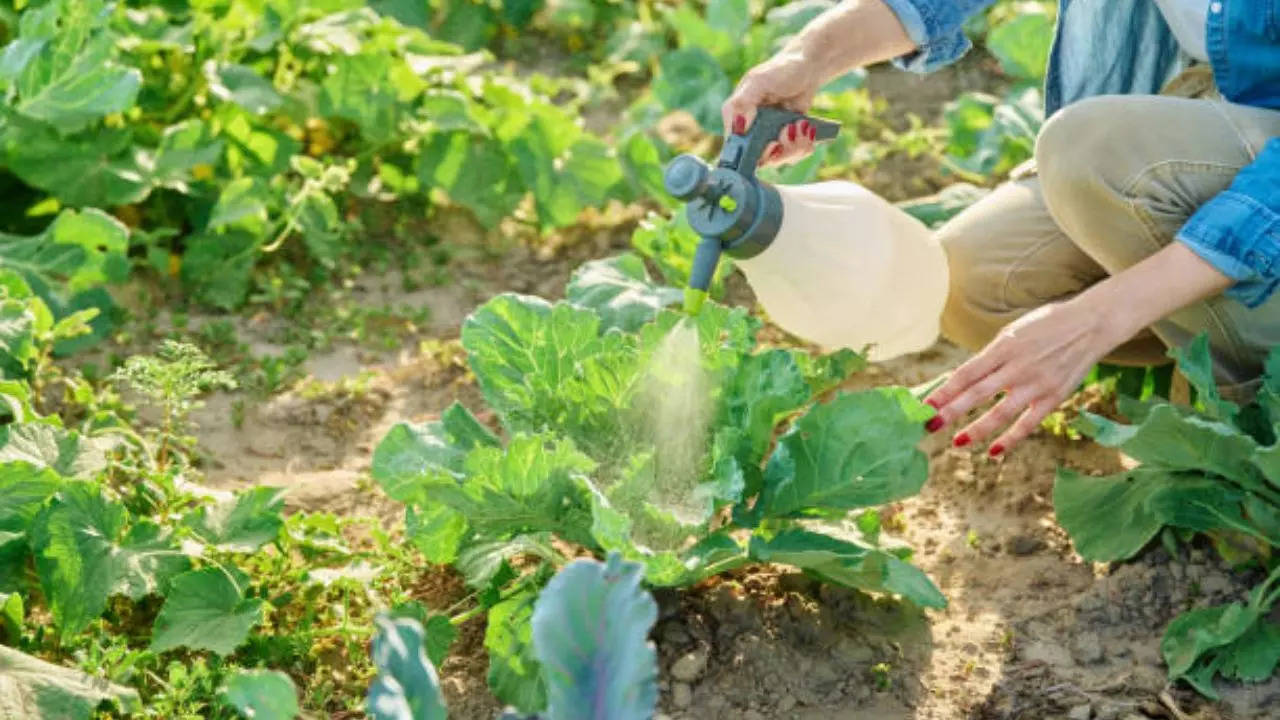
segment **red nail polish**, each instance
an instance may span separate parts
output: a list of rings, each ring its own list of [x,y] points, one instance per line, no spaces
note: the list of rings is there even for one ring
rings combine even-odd
[[[1002,454],[1005,448],[1001,444],[997,443],[992,445],[989,450],[989,455],[994,458]]]
[[[936,410],[936,409],[940,409],[940,404],[934,399],[930,398],[923,401],[928,405],[932,407]]]
[[[944,420],[939,416],[935,416],[925,424],[925,428],[929,433],[935,432],[941,428],[944,424]]]
[[[788,139],[791,141],[795,141],[797,137],[797,128],[795,124],[788,126]]]
[[[770,152],[770,157],[774,159],[779,158],[782,154],[782,146],[775,146],[771,153]]]
[[[810,131],[810,123],[806,120],[802,120],[799,124],[799,132],[801,136],[807,137]]]
[[[953,440],[953,445],[958,448],[965,447],[971,443],[971,437],[966,433],[959,433]]]
[[[808,134],[811,141],[816,141],[816,127],[810,126],[808,129]]]
[[[738,115],[734,117],[733,128],[733,132],[736,134],[744,134],[746,131],[746,120],[744,115]]]

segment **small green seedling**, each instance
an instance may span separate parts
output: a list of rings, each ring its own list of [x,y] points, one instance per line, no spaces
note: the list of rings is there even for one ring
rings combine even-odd
[[[885,693],[892,688],[892,681],[891,674],[892,668],[890,664],[886,662],[882,662],[874,665],[870,668],[877,690]]]
[[[237,383],[229,373],[217,369],[211,360],[196,346],[166,339],[155,355],[132,356],[111,378],[118,383],[126,383],[145,396],[162,410],[163,416],[160,427],[157,432],[159,444],[154,456],[156,464],[161,470],[170,464],[174,447],[189,447],[193,441],[186,435],[191,412],[201,406],[198,396],[207,391],[218,388],[234,389]]]

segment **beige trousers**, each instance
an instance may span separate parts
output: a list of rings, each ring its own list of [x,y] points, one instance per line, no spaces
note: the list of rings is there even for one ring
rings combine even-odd
[[[1109,275],[1119,272],[1166,246],[1198,207],[1228,186],[1239,170],[1251,162],[1267,140],[1280,134],[1280,113],[1227,103],[1218,96],[1205,69],[1193,67],[1160,95],[1102,96],[1075,103],[1056,113],[1043,127],[1036,146],[1034,174],[1010,180],[938,230],[950,264],[951,289],[942,320],[943,336],[973,351],[985,346],[1003,326],[1034,308],[1072,296]],[[1221,296],[1180,309],[1116,350],[1107,361],[1131,366],[1168,363],[1167,347],[1184,345],[1201,332],[1209,332],[1219,384],[1244,385],[1258,377],[1269,349],[1280,342],[1280,297],[1279,293],[1255,310]]]

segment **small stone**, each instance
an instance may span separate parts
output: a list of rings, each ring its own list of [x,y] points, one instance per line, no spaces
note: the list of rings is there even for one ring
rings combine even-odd
[[[1012,555],[1019,556],[1024,556],[1033,554],[1043,549],[1046,545],[1044,541],[1038,537],[1027,535],[1016,535],[1010,539],[1007,545],[1009,551]]]
[[[827,686],[825,685],[835,686],[843,676],[833,664],[823,663],[818,663],[806,675],[807,679],[816,687]]]
[[[677,682],[672,686],[672,702],[675,707],[682,709],[688,708],[692,703],[692,689],[687,683]]]
[[[698,679],[706,669],[708,658],[706,651],[701,649],[697,649],[684,654],[673,663],[670,674],[677,680],[686,683],[690,683]]]
[[[1092,612],[1104,608],[1106,604],[1104,599],[1096,595],[1085,595],[1077,604],[1078,609],[1083,612]]]
[[[1200,583],[1200,591],[1206,596],[1211,596],[1224,595],[1230,592],[1231,588],[1231,584],[1229,579],[1225,574],[1214,572],[1206,575]]]
[[[1105,656],[1100,638],[1096,632],[1084,632],[1075,636],[1071,642],[1072,655],[1076,661],[1082,664],[1093,664],[1101,662]]]
[[[1068,713],[1068,720],[1090,720],[1092,713],[1092,708],[1090,704],[1087,703],[1073,707]]]
[[[866,643],[850,637],[845,637],[840,640],[832,650],[832,654],[837,661],[845,665],[853,665],[871,662],[874,657],[874,649]]]
[[[667,715],[664,713],[656,713],[653,718],[653,720],[672,720],[671,716]]]
[[[742,720],[765,720],[764,716],[758,712],[754,710],[748,710],[742,714]]]
[[[1167,680],[1165,673],[1156,665],[1135,665],[1130,673],[1130,687],[1157,694]]]
[[[1206,573],[1206,567],[1202,564],[1188,564],[1185,569],[1185,575],[1188,582],[1200,582],[1204,577]]]
[[[692,638],[679,622],[673,622],[664,626],[661,633],[663,642],[672,645],[686,645]]]
[[[788,712],[796,707],[797,701],[795,697],[789,694],[784,694],[778,702],[777,711],[780,713],[784,713]]]
[[[1065,649],[1058,645],[1042,641],[1035,641],[1022,648],[1019,654],[1022,659],[1028,662],[1041,662],[1051,666],[1070,664],[1070,656]]]
[[[1103,702],[1095,710],[1095,720],[1118,720],[1123,711],[1121,706]]]

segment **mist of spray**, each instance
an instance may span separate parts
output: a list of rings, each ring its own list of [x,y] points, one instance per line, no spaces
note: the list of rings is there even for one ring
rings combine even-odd
[[[708,432],[712,411],[711,382],[702,365],[697,329],[691,321],[683,320],[669,333],[650,361],[641,398],[645,412],[647,429],[654,447],[655,483],[648,500],[655,506],[673,515],[683,523],[692,524],[703,520],[705,501],[697,496],[708,445]]]

